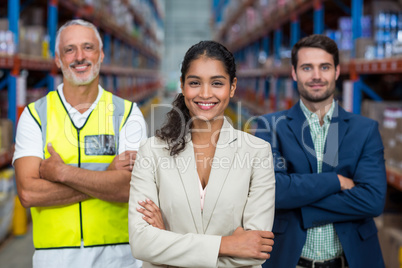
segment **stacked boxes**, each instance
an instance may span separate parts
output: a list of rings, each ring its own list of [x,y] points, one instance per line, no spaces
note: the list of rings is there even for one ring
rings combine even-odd
[[[388,58],[393,56],[402,54],[402,17],[401,6],[395,1],[375,1],[372,5],[372,11],[374,19],[375,54],[376,58],[380,59],[384,58]]]
[[[16,49],[14,41],[14,36],[12,32],[8,30],[8,20],[6,19],[0,19],[0,55],[2,54],[9,55],[13,55],[16,51]]]
[[[400,268],[402,265],[402,218],[401,214],[395,213],[386,213],[375,219],[378,230],[378,235],[380,243],[385,264],[387,268]]]
[[[1,141],[0,148],[0,153],[10,150],[13,143],[13,124],[11,120],[5,119],[0,119],[0,143]]]
[[[369,100],[364,100],[362,107],[362,115],[366,116],[375,120],[379,122],[379,126],[384,146],[384,153],[386,164],[395,168],[402,170],[402,155],[401,151],[402,139],[402,102],[386,102],[388,101],[377,102]]]

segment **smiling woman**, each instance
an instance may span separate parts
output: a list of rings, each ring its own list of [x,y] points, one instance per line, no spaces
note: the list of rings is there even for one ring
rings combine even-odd
[[[221,61],[209,58],[205,56],[201,56],[200,58],[193,61],[187,73],[185,81],[181,81],[181,86],[186,106],[189,108],[190,115],[194,118],[194,124],[202,124],[202,121],[213,121],[218,118],[223,118],[224,111],[228,105],[230,97],[233,97],[236,87],[236,77],[233,82],[232,82],[224,67],[224,65]],[[200,74],[199,76],[194,74]]]
[[[173,103],[173,108],[167,115],[168,121],[155,135],[168,143],[171,156],[176,155],[185,148],[185,135],[189,133],[190,129],[194,130],[198,127],[193,128],[193,124],[197,124],[200,129],[214,125],[216,129],[220,129],[223,123],[223,115],[224,111],[228,105],[230,98],[234,95],[237,83],[236,72],[236,66],[233,55],[225,47],[218,43],[211,41],[203,41],[189,48],[183,60],[181,71],[182,74],[180,79],[182,92],[177,97]]]
[[[272,227],[274,207],[275,183],[270,145],[262,140],[241,131],[235,130],[224,116],[224,112],[235,92],[237,83],[235,63],[232,53],[220,44],[212,41],[203,41],[188,49],[182,64],[181,92],[174,101],[172,110],[167,115],[168,120],[155,137],[150,138],[140,146],[132,175],[129,206],[129,225],[130,243],[133,255],[137,258],[145,261],[142,267],[153,267],[158,264],[173,267],[259,267],[268,258],[273,246],[273,235],[270,231]]]

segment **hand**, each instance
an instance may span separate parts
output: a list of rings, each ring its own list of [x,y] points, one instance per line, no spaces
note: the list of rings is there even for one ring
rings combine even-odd
[[[222,239],[219,253],[221,257],[222,256],[227,256],[243,258],[248,258],[267,259],[271,258],[269,252],[271,252],[274,244],[273,237],[274,239],[274,234],[269,231],[261,231],[251,230],[245,231],[242,227],[238,227],[231,236],[222,237]]]
[[[337,175],[340,182],[341,188],[341,190],[347,190],[352,189],[355,185],[354,181],[351,179],[338,174],[339,175]]]
[[[137,208],[137,211],[143,214],[143,219],[148,223],[154,227],[158,228],[162,230],[166,230],[164,224],[161,212],[159,208],[154,202],[149,199],[148,199],[144,202],[145,201],[140,201],[138,202],[142,207]]]
[[[39,174],[42,179],[45,179],[49,181],[55,182],[59,182],[61,179],[61,175],[65,174],[62,170],[65,165],[64,161],[62,159],[52,146],[50,142],[47,145],[48,152],[49,152],[51,156],[50,157],[46,159],[41,161],[39,169]]]
[[[128,150],[114,157],[113,161],[111,163],[108,167],[107,170],[127,170],[131,172],[133,168],[135,162],[137,151]]]

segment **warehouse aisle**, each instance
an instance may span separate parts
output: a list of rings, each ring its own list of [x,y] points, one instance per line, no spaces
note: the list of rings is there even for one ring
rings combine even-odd
[[[19,237],[11,237],[7,240],[0,244],[0,268],[28,268],[32,267],[32,257],[34,250],[32,239],[32,227],[31,223],[28,227],[28,231],[26,235]],[[154,136],[155,130],[160,128],[164,121],[166,113],[170,110],[170,105],[173,99],[171,96],[167,98],[162,98],[159,105],[154,105],[151,109],[149,113],[145,118],[147,123],[149,136]]]

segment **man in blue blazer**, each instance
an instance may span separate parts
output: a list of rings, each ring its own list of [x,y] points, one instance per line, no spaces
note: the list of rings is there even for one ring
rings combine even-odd
[[[340,72],[338,50],[334,41],[324,35],[313,35],[300,40],[292,49],[292,75],[298,86],[300,101],[289,110],[259,117],[256,135],[270,143],[274,157],[276,184],[276,211],[273,229],[275,236],[275,243],[270,259],[262,266],[275,268],[312,267],[347,267],[351,268],[366,267],[380,268],[384,265],[377,235],[377,231],[373,218],[381,214],[384,206],[386,189],[386,177],[382,144],[377,122],[367,118],[347,112],[334,100],[335,84]]]

